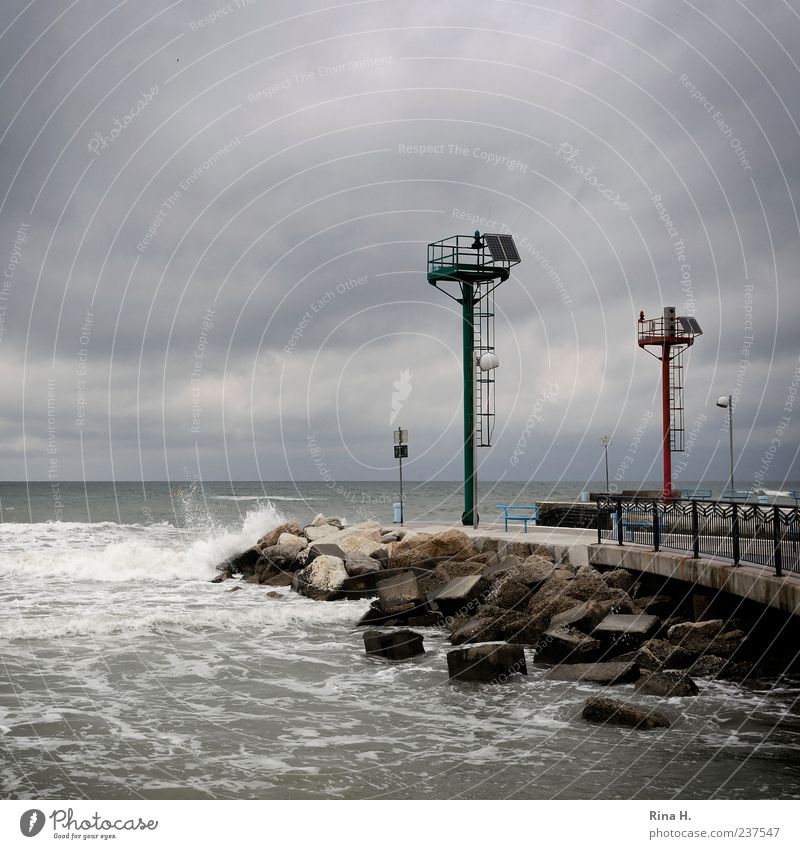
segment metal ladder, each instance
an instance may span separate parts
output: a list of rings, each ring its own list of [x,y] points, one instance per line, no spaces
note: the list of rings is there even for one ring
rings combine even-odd
[[[495,384],[494,371],[483,372],[477,368],[476,392],[476,443],[478,447],[490,447],[494,428],[495,414]],[[485,353],[494,351],[494,296],[493,291],[482,293],[480,285],[476,289],[476,299],[474,317],[474,339],[473,348],[477,358]]]
[[[683,347],[678,352],[670,361],[669,367],[670,377],[669,397],[670,409],[670,447],[672,451],[681,452],[685,450],[684,405],[684,386]]]

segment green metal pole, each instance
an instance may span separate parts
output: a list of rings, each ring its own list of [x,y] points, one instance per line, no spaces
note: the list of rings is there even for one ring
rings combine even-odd
[[[462,281],[461,285],[462,295],[463,366],[464,453],[464,511],[462,515],[462,525],[474,525],[474,364],[474,303],[473,284]]]

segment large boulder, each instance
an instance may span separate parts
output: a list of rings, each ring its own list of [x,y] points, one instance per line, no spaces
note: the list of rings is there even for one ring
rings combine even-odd
[[[278,543],[263,550],[262,556],[255,566],[255,573],[262,582],[268,575],[280,572],[295,572],[304,565],[298,558],[300,553],[296,545],[292,544],[286,545]]]
[[[679,623],[670,627],[667,632],[667,637],[670,642],[695,656],[707,654],[719,657],[729,658],[741,647],[746,638],[745,633],[737,629],[722,633],[726,625],[721,619],[695,623]]]
[[[276,544],[279,545],[295,549],[298,555],[308,544],[304,536],[294,534],[287,532],[285,532],[280,535]]]
[[[552,561],[546,559],[538,555],[531,555],[519,564],[511,573],[516,580],[532,588],[537,588],[553,576],[556,568]]]
[[[421,604],[422,599],[416,576],[413,571],[406,571],[387,579],[377,582],[377,588],[380,605],[385,614],[407,613],[414,609]]]
[[[582,714],[583,718],[590,722],[604,724],[625,726],[643,730],[648,730],[670,727],[671,723],[668,717],[661,712],[648,710],[633,704],[603,697],[591,697],[586,702]]]
[[[227,571],[233,574],[240,574],[246,577],[254,576],[256,569],[256,565],[262,557],[262,550],[260,546],[254,546],[244,551],[230,556],[216,567],[221,571]]]
[[[391,544],[390,551],[390,566],[394,568],[406,568],[422,560],[432,558],[447,557],[454,560],[467,560],[480,554],[470,540],[463,532],[456,529],[450,529],[436,534],[419,534],[414,536],[408,535],[398,542]]]
[[[477,681],[491,683],[503,683],[516,674],[528,675],[524,653],[522,646],[504,643],[489,643],[450,650],[447,655],[448,673],[451,680],[464,681]]]
[[[432,592],[428,597],[428,601],[433,603],[440,612],[447,616],[457,615],[461,612],[468,613],[477,609],[479,599],[486,589],[487,582],[480,574],[463,576],[454,578],[442,587]]]
[[[345,561],[345,567],[350,577],[367,576],[365,575],[377,576],[381,571],[381,563],[368,555],[358,552],[352,552],[342,557]]]
[[[687,651],[682,647],[676,645],[666,640],[654,638],[643,643],[641,650],[650,652],[658,661],[661,667],[668,669],[685,669],[692,665],[695,655]]]
[[[620,653],[638,648],[644,642],[653,634],[660,624],[660,620],[656,617],[645,614],[609,614],[593,630],[593,636],[600,640],[609,649]]]
[[[292,584],[292,588],[299,593],[315,600],[333,600],[341,598],[344,584],[348,577],[343,560],[329,555],[323,555],[316,558],[307,566],[295,574]]]
[[[636,663],[603,662],[599,663],[560,663],[548,670],[543,677],[549,680],[587,682],[605,685],[611,685],[636,682],[640,675],[640,670]]]
[[[572,628],[565,626],[561,626],[554,628],[549,628],[538,640],[534,646],[535,658],[536,662],[551,663],[560,663],[567,662],[574,663],[594,660],[599,654],[601,646],[598,641]]]
[[[482,574],[488,580],[493,581],[502,577],[521,565],[523,563],[523,559],[513,555],[508,555],[499,559],[495,554],[494,562],[492,562],[483,569]]]
[[[635,689],[645,695],[652,695],[666,697],[684,697],[698,695],[699,689],[693,680],[687,675],[678,673],[660,672],[650,672],[642,675],[635,685]]]
[[[529,603],[533,591],[526,585],[516,580],[512,574],[494,584],[486,599],[495,606],[519,612],[525,611]]]
[[[550,627],[569,626],[589,634],[609,613],[614,605],[613,601],[602,602],[593,600],[589,600],[578,604],[563,612],[555,615],[550,622]]]
[[[266,548],[271,546],[277,544],[280,537],[283,533],[288,533],[298,536],[303,536],[303,529],[295,519],[289,521],[281,524],[271,530],[260,539],[257,544],[259,548]]]
[[[600,601],[614,598],[617,592],[607,584],[599,571],[590,566],[583,566],[578,569],[570,586],[569,594],[580,601]]]
[[[345,561],[347,554],[337,545],[332,543],[320,542],[316,542],[309,546],[306,561],[306,565],[310,564],[317,556],[326,555],[337,557]]]
[[[608,587],[619,589],[626,591],[630,590],[636,581],[636,576],[632,573],[622,568],[618,568],[602,574],[602,578]]]
[[[388,562],[388,551],[387,547],[377,542],[369,536],[357,533],[348,534],[338,540],[338,546],[348,555],[355,553],[361,553],[371,557],[384,563]]]
[[[396,661],[409,659],[425,652],[423,645],[423,636],[413,631],[404,629],[387,632],[383,631],[371,630],[364,632],[363,637],[366,654],[372,656]]]
[[[304,534],[307,540],[312,543],[327,539],[332,537],[338,533],[337,529],[333,526],[326,524],[316,526],[309,526],[304,529]]]

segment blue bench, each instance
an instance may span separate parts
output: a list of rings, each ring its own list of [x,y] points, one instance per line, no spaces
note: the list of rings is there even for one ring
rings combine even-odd
[[[712,496],[712,489],[696,489],[694,490],[681,490],[682,499],[690,500],[710,500]]]
[[[736,489],[732,490],[727,488],[722,490],[721,496],[721,500],[732,501],[748,501],[752,496],[752,490],[744,490]]]
[[[539,509],[538,505],[496,505],[497,509],[502,510],[505,528],[506,533],[508,530],[508,521],[518,521],[524,523],[524,532],[527,533],[528,522],[533,522],[535,526],[539,520]]]
[[[653,529],[653,514],[652,509],[640,509],[632,508],[622,511],[622,520],[623,536],[627,530],[629,537],[629,541],[634,541],[634,532],[639,531],[648,532],[652,533]],[[613,532],[615,537],[617,534],[617,513],[612,513]],[[664,521],[664,514],[659,512],[658,519],[659,529],[663,531]]]

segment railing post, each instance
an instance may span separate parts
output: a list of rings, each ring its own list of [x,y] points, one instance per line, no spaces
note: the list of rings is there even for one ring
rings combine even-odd
[[[738,504],[736,502],[732,502],[732,546],[733,562],[735,566],[739,565],[740,557],[740,545]]]
[[[617,530],[618,544],[623,546],[623,535],[622,512],[622,502],[619,498],[616,503],[616,518]]]
[[[782,577],[782,548],[780,511],[778,507],[773,507],[773,556],[775,567],[775,573],[777,577]]]
[[[660,547],[660,527],[658,511],[658,501],[654,500],[653,503],[653,537],[654,551],[658,552]]]
[[[691,527],[693,550],[693,558],[699,558],[700,541],[699,532],[699,522],[697,501],[692,499],[691,506]]]

